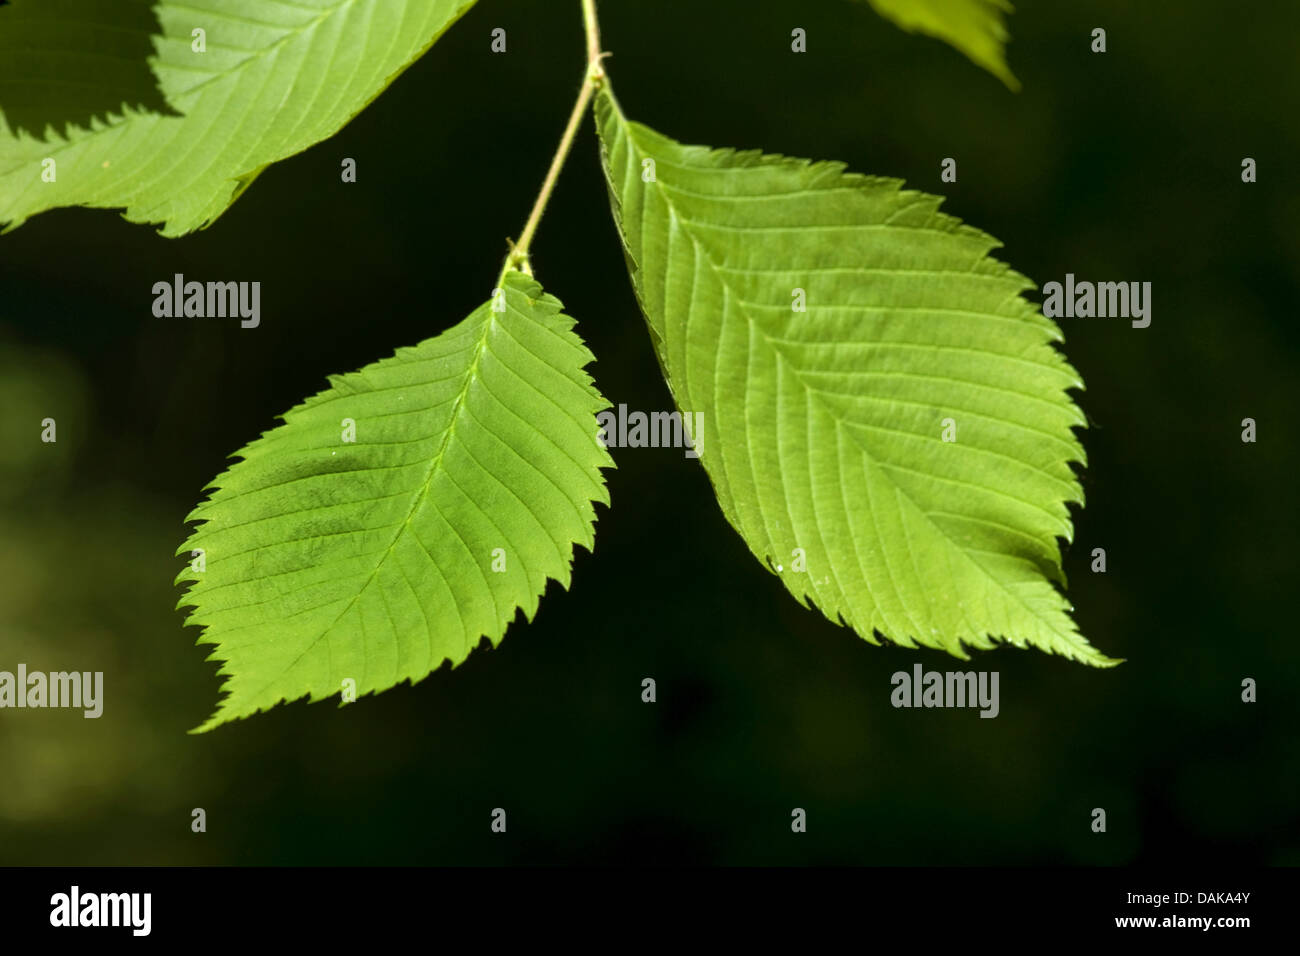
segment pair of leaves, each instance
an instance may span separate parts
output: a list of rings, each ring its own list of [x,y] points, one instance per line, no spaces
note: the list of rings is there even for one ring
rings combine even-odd
[[[727,519],[796,597],[875,642],[877,632],[900,644],[938,647],[960,657],[999,638],[1099,665],[1113,664],[1079,636],[1052,581],[1064,582],[1055,537],[1072,537],[1067,504],[1082,497],[1070,465],[1084,456],[1070,429],[1084,422],[1065,391],[1082,383],[1053,347],[1060,331],[1019,296],[1030,283],[987,255],[997,242],[938,211],[939,198],[900,189],[898,181],[845,174],[842,165],[682,145],[625,118],[607,89],[594,108],[609,191],[633,278],[663,370],[680,410],[701,415],[700,455]],[[194,584],[183,599],[230,677],[220,709],[201,730],[289,699],[337,694],[349,677],[358,693],[377,691],[465,658],[483,636],[497,643],[519,607],[531,619],[548,577],[569,585],[573,543],[592,548],[595,501],[607,502],[600,470],[612,463],[596,439],[595,414],[607,405],[582,370],[591,357],[554,301],[530,278],[510,271],[500,296],[442,335],[340,379],[247,449],[191,517],[202,522],[179,554],[203,550],[207,570],[180,575]],[[940,440],[943,418],[960,423],[959,442]],[[808,311],[792,311],[792,291],[804,293]]]
[[[1084,422],[1064,391],[1081,383],[1052,346],[1060,332],[1019,297],[1030,283],[990,258],[995,241],[938,212],[939,199],[901,190],[896,181],[847,175],[840,165],[682,145],[625,119],[607,89],[595,108],[612,205],[659,358],[679,409],[701,415],[701,457],[728,520],[798,600],[874,639],[939,647],[959,656],[998,637],[1100,665],[1112,663],[1080,638],[1052,581],[1064,583],[1055,538],[1072,536],[1067,503],[1082,501],[1070,464],[1083,458],[1070,429]],[[530,619],[550,577],[568,586],[574,545],[593,546],[594,502],[608,503],[600,470],[613,464],[596,438],[595,414],[606,406],[584,369],[591,358],[559,304],[526,275],[506,272],[498,295],[444,334],[341,378],[244,450],[194,513],[184,605],[223,665],[225,699],[201,730],[291,699],[378,691],[463,659],[485,637],[495,644],[521,608]],[[297,0],[292,4],[229,0],[45,0],[0,11],[0,224],[17,225],[36,212],[62,205],[125,206],[127,218],[178,236],[215,220],[266,165],[332,135],[472,6],[474,0]],[[940,36],[1014,87],[1002,56],[1001,0],[868,0],[901,27]],[[70,66],[29,105],[12,98],[31,84],[35,59],[53,56]],[[960,423],[960,441],[939,440],[942,419]],[[154,49],[147,78],[135,71],[144,42]],[[58,164],[53,182],[36,174],[46,158]],[[796,289],[808,311],[790,309]]]

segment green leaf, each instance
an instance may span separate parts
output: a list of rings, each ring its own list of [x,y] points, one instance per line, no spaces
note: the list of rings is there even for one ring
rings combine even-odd
[[[1012,90],[1019,90],[1020,84],[1008,68],[1005,58],[1005,45],[1009,38],[1002,14],[1012,12],[1013,8],[1007,0],[867,0],[880,15],[892,21],[905,31],[922,33],[944,41],[967,56],[971,61],[998,77]]]
[[[188,518],[202,522],[177,554],[203,553],[204,571],[191,564],[176,580],[194,582],[178,606],[194,605],[187,623],[206,627],[199,642],[215,644],[228,695],[200,731],[306,695],[317,700],[340,692],[351,678],[357,695],[383,690],[405,680],[417,681],[449,659],[455,667],[486,635],[495,646],[520,608],[531,621],[549,577],[569,586],[574,543],[593,548],[594,502],[609,504],[601,470],[613,463],[597,439],[596,413],[607,406],[583,368],[592,358],[557,301],[522,273],[510,272],[500,294],[444,333],[350,374],[331,379],[332,387],[286,413],[283,423],[237,453],[243,458],[212,483],[216,490]],[[351,423],[356,441],[345,440]]]
[[[992,637],[1099,665],[1114,664],[1080,637],[1052,580],[1064,583],[1056,537],[1073,537],[1067,502],[1083,502],[1071,464],[1085,456],[1071,429],[1086,422],[1065,391],[1083,384],[1051,343],[1061,340],[1059,329],[1019,295],[1032,283],[986,255],[998,242],[938,211],[941,198],[899,189],[899,181],[844,173],[843,165],[683,145],[625,119],[612,95],[602,91],[595,106],[609,188],[634,283],[668,382],[681,412],[702,415],[699,453],[727,519],[803,605],[809,601],[874,643],[874,630],[898,644],[932,646],[965,658],[963,644],[988,649]],[[943,441],[944,419],[954,419],[956,442]],[[807,311],[793,311],[802,291]]]
[[[12,228],[39,212],[63,206],[125,207],[125,219],[141,223],[162,223],[162,235],[177,236],[206,226],[219,217],[267,165],[295,154],[334,134],[378,95],[472,6],[475,0],[295,0],[291,3],[262,0],[163,0],[155,5],[156,20],[146,15],[141,0],[24,0],[0,9],[0,207],[0,223]],[[141,75],[149,45],[157,91]],[[194,30],[205,30],[205,52],[196,52]],[[43,180],[52,159],[54,182]]]

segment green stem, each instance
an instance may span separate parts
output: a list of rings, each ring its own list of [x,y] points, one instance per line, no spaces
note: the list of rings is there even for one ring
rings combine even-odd
[[[581,0],[587,45],[587,66],[582,86],[543,184],[518,241],[512,244],[498,283],[500,287],[507,271],[516,270],[532,275],[529,257],[530,246],[560,173],[567,159],[583,115],[595,91],[605,79],[594,0]]]
[[[600,64],[603,55],[600,49],[599,27],[596,15],[595,0],[582,0],[582,5],[584,17],[584,28],[587,40],[588,66],[589,73],[598,85],[604,74]]]

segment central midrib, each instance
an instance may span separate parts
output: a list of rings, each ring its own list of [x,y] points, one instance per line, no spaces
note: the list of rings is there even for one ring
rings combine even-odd
[[[301,652],[273,678],[263,683],[258,693],[270,686],[295,668],[303,657],[331,633],[338,624],[355,606],[376,578],[379,572],[424,502],[455,431],[457,419],[468,395],[476,380],[480,360],[496,322],[489,304],[484,304],[477,311],[487,311],[482,333],[474,346],[473,358],[465,374],[464,381],[453,402],[446,429],[439,447],[430,462],[429,468],[406,516],[399,525],[388,546],[380,553],[369,576],[333,621],[305,646]],[[358,682],[358,689],[364,684],[364,670]]]

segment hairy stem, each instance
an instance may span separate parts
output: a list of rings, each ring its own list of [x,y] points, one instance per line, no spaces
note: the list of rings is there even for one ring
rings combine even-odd
[[[529,257],[530,246],[560,173],[567,159],[583,115],[596,89],[601,85],[605,76],[601,62],[604,55],[600,50],[599,32],[595,8],[595,0],[581,0],[587,45],[587,66],[581,88],[551,164],[528,219],[517,242],[513,243],[502,273],[502,280],[506,272],[515,269],[531,276],[532,272]]]

